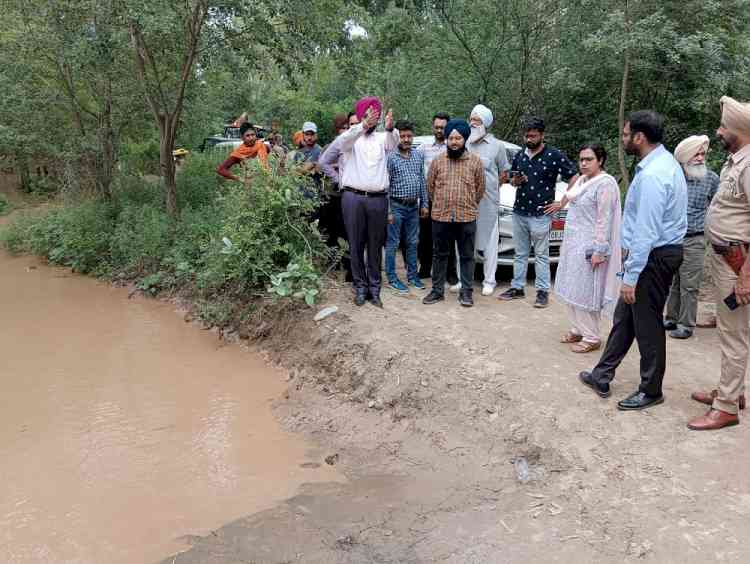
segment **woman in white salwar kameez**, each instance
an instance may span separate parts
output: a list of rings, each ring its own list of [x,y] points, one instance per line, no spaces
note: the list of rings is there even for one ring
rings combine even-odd
[[[612,314],[620,292],[620,282],[616,274],[621,268],[620,230],[621,220],[621,208],[619,187],[615,179],[603,170],[607,156],[603,146],[589,143],[580,150],[579,158],[580,178],[566,193],[561,202],[548,206],[548,214],[568,205],[563,242],[555,282],[555,295],[567,305],[570,329],[562,338],[560,342],[571,344],[572,352],[585,353],[597,350],[601,345],[599,326],[602,311]]]

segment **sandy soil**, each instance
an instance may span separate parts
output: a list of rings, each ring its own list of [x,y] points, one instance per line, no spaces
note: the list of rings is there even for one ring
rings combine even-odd
[[[494,563],[749,562],[750,552],[743,540],[750,532],[750,480],[746,470],[750,456],[742,446],[749,438],[746,424],[716,433],[691,433],[684,424],[704,409],[688,397],[695,388],[710,389],[718,376],[719,356],[715,329],[699,329],[690,341],[668,340],[668,372],[665,379],[666,404],[643,412],[618,413],[615,403],[638,386],[638,354],[634,349],[619,370],[611,398],[603,401],[577,381],[577,373],[595,364],[599,354],[575,355],[557,340],[566,328],[563,308],[554,301],[548,310],[534,310],[530,300],[504,303],[477,295],[474,309],[460,308],[452,294],[443,304],[422,306],[419,291],[405,298],[384,292],[385,309],[352,306],[350,290],[343,286],[330,291],[328,303],[338,305],[339,312],[319,323],[312,322],[313,312],[264,321],[261,343],[271,360],[288,366],[289,389],[275,409],[287,428],[310,436],[349,479],[347,484],[310,485],[279,507],[230,523],[205,538],[195,538],[193,549],[163,562],[190,563],[421,563],[425,562]],[[528,479],[519,479],[524,460],[529,465]]]

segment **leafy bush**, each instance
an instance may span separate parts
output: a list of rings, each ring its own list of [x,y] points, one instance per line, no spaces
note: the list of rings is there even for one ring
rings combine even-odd
[[[220,197],[220,215],[224,218],[220,232],[221,239],[209,247],[206,259],[206,268],[198,277],[199,284],[206,290],[227,289],[239,293],[266,287],[272,276],[285,271],[290,263],[312,263],[327,256],[327,251],[315,224],[307,220],[317,204],[315,200],[305,198],[300,187],[304,180],[295,176],[277,176],[260,172],[249,189],[239,184],[230,185],[224,195]]]
[[[16,219],[3,234],[4,245],[12,252],[29,252],[46,257],[52,263],[71,267],[75,271],[83,273],[106,274],[110,269],[110,255],[109,250],[110,238],[114,229],[114,220],[111,204],[98,200],[88,200],[71,207],[55,207],[44,213],[26,213]]]
[[[110,248],[113,265],[126,274],[140,274],[158,271],[162,260],[169,251],[171,242],[171,232],[169,219],[165,211],[150,204],[139,206],[129,205],[121,211],[117,220],[117,224],[112,235]]]
[[[160,150],[158,138],[153,138],[140,142],[131,141],[123,144],[122,149],[121,160],[124,166],[127,170],[136,174],[159,174],[160,166]]]
[[[234,183],[217,186],[214,169],[209,159],[198,158],[180,172],[178,187],[181,209],[177,220],[170,219],[165,212],[161,191],[154,184],[135,177],[123,176],[118,179],[111,200],[82,200],[21,215],[2,234],[2,242],[12,253],[29,252],[47,257],[53,263],[69,266],[80,272],[139,279],[138,288],[153,295],[167,288],[197,289],[201,294],[205,320],[224,325],[232,316],[230,304],[246,304],[248,297],[259,294],[314,303],[321,289],[321,266],[330,258],[314,221],[309,219],[319,202],[307,196],[311,191],[304,178],[294,175],[281,176],[260,170],[255,171],[251,186]]]

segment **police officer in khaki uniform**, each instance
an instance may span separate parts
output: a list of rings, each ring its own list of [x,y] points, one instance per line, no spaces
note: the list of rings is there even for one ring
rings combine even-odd
[[[717,292],[717,320],[722,358],[721,371],[718,388],[709,392],[695,392],[691,396],[695,400],[712,406],[706,414],[689,421],[688,428],[695,430],[713,430],[739,424],[738,409],[745,408],[745,375],[750,354],[750,257],[747,250],[750,243],[750,104],[739,102],[725,95],[721,100],[722,118],[717,134],[719,141],[730,154],[721,172],[719,189],[710,206],[706,217],[705,230],[713,249],[710,257],[712,274]],[[735,308],[730,308],[724,300],[732,295],[729,301]]]

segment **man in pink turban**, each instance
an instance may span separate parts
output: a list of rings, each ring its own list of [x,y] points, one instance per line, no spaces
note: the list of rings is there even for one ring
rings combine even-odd
[[[750,105],[725,96],[721,99],[722,111],[721,123],[716,133],[720,142],[729,154],[721,173],[719,188],[709,207],[704,228],[713,250],[710,256],[712,277],[717,291],[717,324],[722,360],[718,387],[711,391],[700,391],[692,394],[692,399],[712,406],[708,412],[690,421],[688,427],[694,430],[716,430],[739,423],[738,412],[745,407],[745,375],[750,354],[750,264],[748,249],[750,242]]]
[[[382,104],[379,98],[374,96],[369,96],[361,99],[355,104],[355,114],[360,122],[363,120],[367,110],[371,107],[373,112],[378,115],[382,112]]]
[[[704,225],[706,211],[719,186],[719,176],[707,168],[705,161],[710,139],[705,135],[693,135],[680,142],[675,149],[674,156],[681,166],[685,175],[688,193],[687,216],[687,232],[683,241],[683,261],[673,280],[668,300],[664,326],[671,338],[686,339],[692,336],[696,323],[698,296],[702,280],[705,254]]]
[[[399,133],[394,127],[392,112],[388,112],[385,118],[385,132],[375,132],[383,106],[377,97],[365,97],[356,103],[355,112],[360,122],[339,135],[326,150],[341,154],[339,177],[342,194],[342,212],[350,246],[352,274],[356,305],[361,306],[367,301],[377,307],[384,307],[380,298],[382,252],[386,236],[388,205],[387,190],[389,183],[386,154],[398,147]]]

